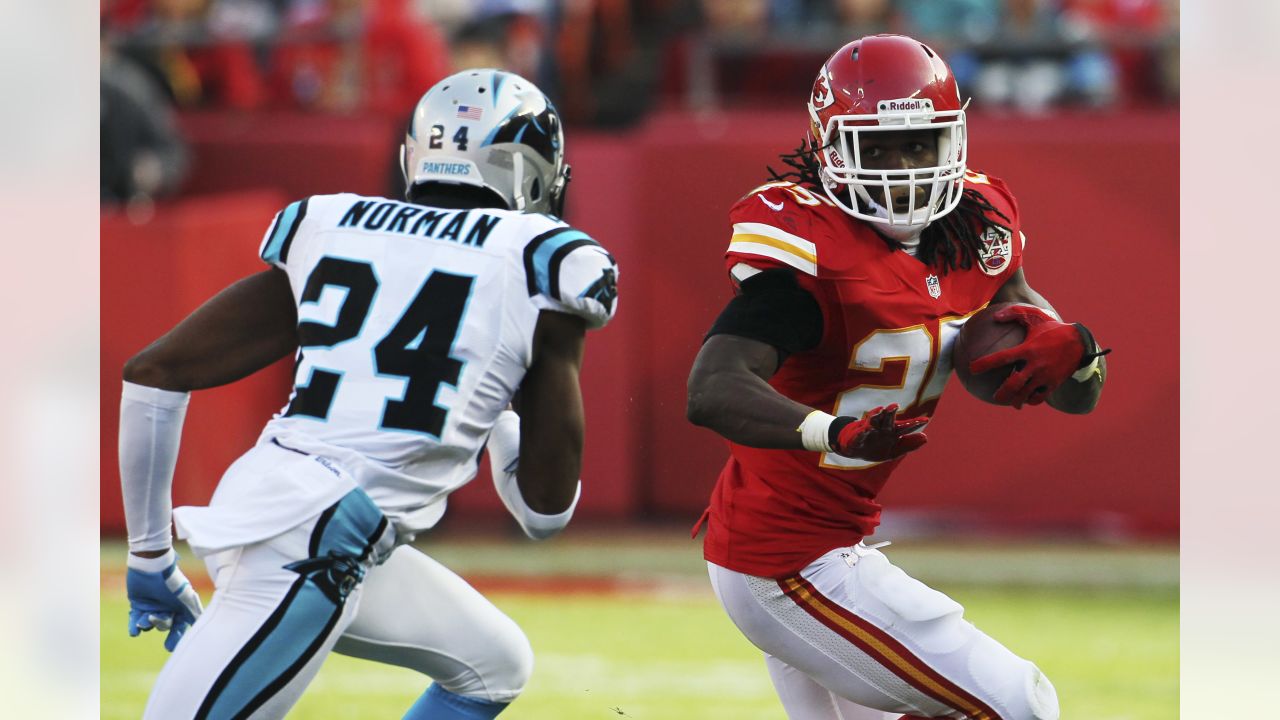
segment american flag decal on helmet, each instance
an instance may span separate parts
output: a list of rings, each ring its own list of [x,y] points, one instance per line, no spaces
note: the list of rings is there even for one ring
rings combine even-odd
[[[463,105],[459,104],[457,108],[456,117],[460,119],[474,120],[479,121],[482,117],[482,109],[477,106]]]

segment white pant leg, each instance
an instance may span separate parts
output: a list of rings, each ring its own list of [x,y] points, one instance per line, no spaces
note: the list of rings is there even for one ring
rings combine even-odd
[[[860,547],[834,549],[791,578],[776,580],[745,575],[708,563],[718,597],[739,629],[762,650],[804,673],[839,696],[865,707],[901,714],[987,720],[1057,720],[1059,706],[1052,686],[1033,664],[1018,657],[963,619],[960,605],[908,576],[879,552]]]
[[[360,610],[335,647],[337,653],[413,669],[428,676],[453,693],[492,702],[511,702],[524,688],[532,671],[533,654],[528,640],[517,624],[451,570],[414,548],[401,545],[384,564],[370,570],[364,582]]]
[[[806,674],[792,667],[774,656],[765,654],[766,664],[774,686],[789,720],[898,720],[900,715],[864,707],[836,695],[819,684]]]
[[[359,575],[379,554],[368,546],[376,540],[380,547],[389,547],[393,537],[379,511],[362,491],[356,490],[319,515],[274,538],[209,556],[207,560],[216,589],[210,604],[185,635],[159,675],[144,713],[144,720],[220,720],[231,717],[270,720],[283,718],[315,675],[338,636],[355,616],[360,600]],[[314,563],[306,567],[285,567],[300,561]]]

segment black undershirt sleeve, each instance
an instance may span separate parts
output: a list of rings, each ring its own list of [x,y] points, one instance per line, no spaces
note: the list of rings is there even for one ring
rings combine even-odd
[[[811,293],[799,284],[793,271],[779,268],[762,271],[740,282],[740,292],[727,304],[703,340],[718,334],[728,334],[764,342],[778,350],[780,364],[791,354],[814,349],[820,344],[823,332],[823,317],[821,307]]]

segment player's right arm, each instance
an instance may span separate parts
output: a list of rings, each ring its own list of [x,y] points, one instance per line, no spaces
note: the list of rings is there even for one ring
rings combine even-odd
[[[821,314],[811,296],[797,285],[789,270],[777,269],[757,274],[743,282],[742,289],[717,320],[694,362],[688,382],[686,417],[696,425],[706,427],[736,443],[756,448],[803,449],[879,461],[891,459],[922,446],[926,437],[915,431],[927,421],[920,419],[896,421],[897,405],[873,409],[865,418],[835,417],[785,397],[766,382],[790,353],[815,348],[821,335]]]
[[[173,328],[125,363],[123,376],[126,382],[174,392],[187,392],[224,385],[246,377],[297,349],[296,310],[286,272],[272,268],[243,279],[225,288]]]
[[[814,409],[783,396],[766,382],[781,365],[782,356],[779,348],[767,341],[729,332],[717,333],[715,328],[724,326],[723,319],[737,315],[735,304],[744,305],[751,301],[740,300],[747,295],[740,294],[730,303],[695,358],[688,381],[686,414],[690,422],[710,429],[735,443],[763,448],[802,449],[801,435],[795,430]]]
[[[125,364],[119,432],[119,461],[129,547],[127,585],[130,609],[128,630],[131,636],[150,629],[169,630],[164,646],[171,651],[201,611],[200,600],[177,565],[177,557],[171,546],[172,480],[190,391],[231,383],[269,365],[297,348],[296,310],[287,274],[277,267],[240,280],[223,290]],[[293,239],[304,213],[294,210],[289,228],[279,230],[289,209],[277,216],[263,243],[266,248],[276,239]]]
[[[823,310],[801,277],[817,275],[816,245],[779,224],[804,233],[808,216],[802,211],[783,217],[788,204],[812,205],[810,193],[792,190],[790,185],[769,184],[745,196],[730,212],[735,227],[727,255],[737,292],[714,323],[692,367],[688,381],[686,414],[690,422],[710,429],[736,443],[757,448],[810,450],[885,461],[921,446],[926,438],[916,431],[924,420],[896,421],[896,405],[874,409],[863,418],[835,417],[785,397],[767,382],[790,354],[813,350],[820,344],[824,328]]]
[[[286,273],[274,268],[240,281],[219,293],[159,339],[129,360],[124,367],[119,440],[120,472],[130,550],[126,582],[130,606],[128,631],[132,637],[151,628],[169,632],[164,645],[171,652],[201,611],[199,598],[177,565],[177,556],[171,547],[170,522],[172,509],[171,486],[189,391],[230,383],[266,366],[296,348],[295,313]]]

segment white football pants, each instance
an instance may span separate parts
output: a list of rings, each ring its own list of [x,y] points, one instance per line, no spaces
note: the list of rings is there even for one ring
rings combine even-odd
[[[143,720],[250,718],[256,720],[283,718],[318,671],[329,650],[408,668],[425,674],[453,693],[494,702],[511,702],[523,689],[533,668],[530,643],[516,624],[458,576],[411,546],[398,546],[382,565],[371,566],[372,558],[363,562],[364,580],[349,564],[336,568],[324,565],[284,567],[326,554],[328,542],[316,549],[316,528],[324,513],[271,540],[211,555],[205,559],[216,588],[211,602],[180,643],[158,677]],[[328,517],[342,519],[342,508]],[[309,571],[315,582],[300,579]]]
[[[1058,720],[1058,703],[1052,683],[1031,663],[1017,656],[963,619],[963,608],[947,596],[906,575],[879,551],[859,545],[830,551],[793,576],[781,580],[751,576],[708,563],[712,586],[731,619],[750,641],[764,651],[770,674],[790,720],[895,720],[902,715],[973,720]]]

